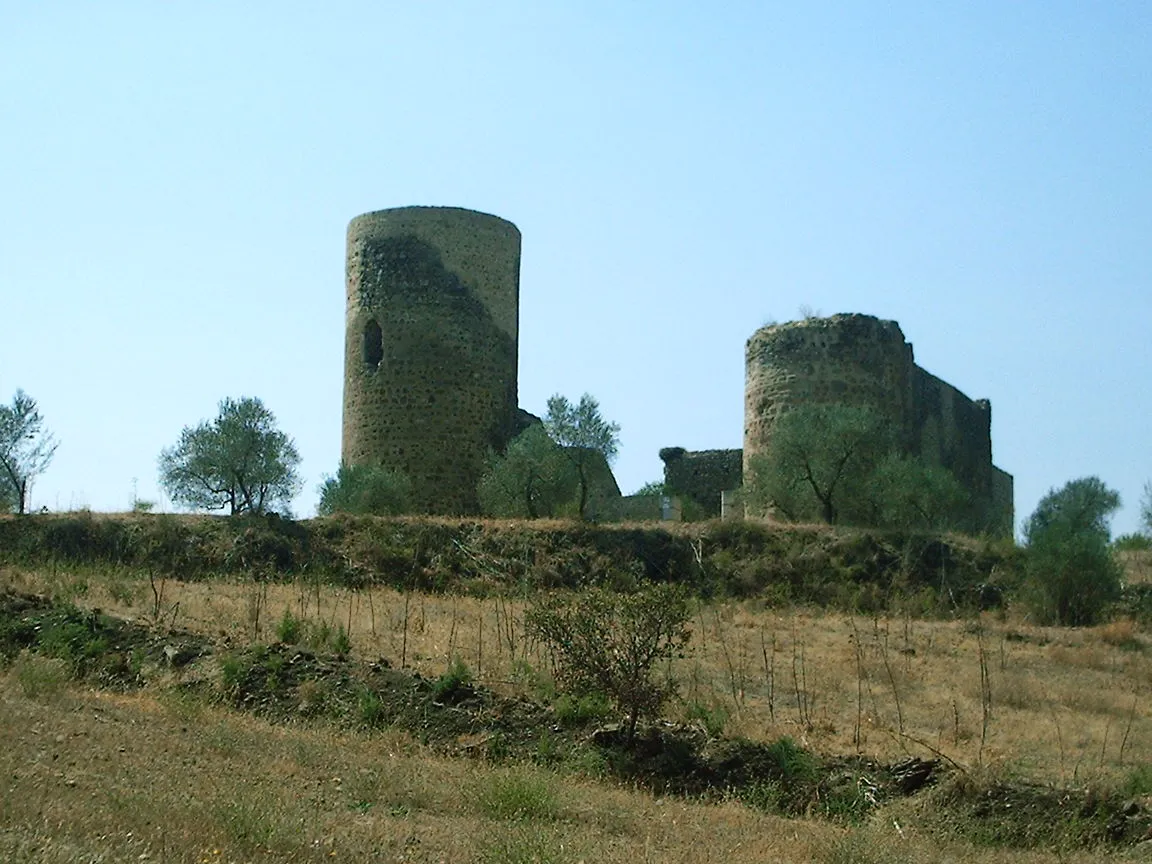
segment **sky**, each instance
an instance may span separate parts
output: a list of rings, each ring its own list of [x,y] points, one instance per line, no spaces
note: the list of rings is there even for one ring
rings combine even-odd
[[[136,495],[170,507],[158,485],[157,456],[188,426],[213,417],[222,397],[258,396],[297,443],[305,485],[294,512],[313,514],[320,480],[340,461],[346,223],[359,213],[406,205],[463,206],[508,218],[522,231],[519,400],[540,415],[550,394],[593,394],[622,431],[616,475],[625,493],[661,476],[660,447],[731,448],[742,446],[745,339],[766,322],[853,311],[899,321],[920,365],[974,398],[991,399],[993,461],[1014,475],[1018,524],[1049,489],[1094,474],[1122,493],[1113,533],[1137,530],[1141,492],[1152,472],[1152,4],[1050,0],[967,2],[502,2],[169,2],[0,0],[0,403],[20,387],[34,397],[61,446],[32,493],[34,507],[124,511]]]

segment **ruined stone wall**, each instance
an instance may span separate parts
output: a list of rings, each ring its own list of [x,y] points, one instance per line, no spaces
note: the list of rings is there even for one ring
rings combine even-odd
[[[774,423],[784,410],[802,404],[850,403],[871,405],[893,429],[900,451],[949,468],[973,498],[973,521],[1002,532],[1012,530],[1012,478],[992,465],[990,426],[992,409],[986,400],[973,401],[954,387],[915,365],[913,351],[896,322],[855,314],[812,319],[761,328],[746,343],[744,467],[747,475],[750,459],[770,446]]]
[[[502,449],[517,427],[517,349],[520,233],[514,225],[497,217],[458,208],[408,207],[369,213],[353,219],[348,228],[346,271],[346,336],[342,459],[349,464],[379,464],[402,471],[412,480],[415,509],[428,513],[459,514],[478,510],[475,490],[489,448]]]
[[[664,463],[664,481],[667,494],[688,496],[697,502],[707,518],[721,515],[721,493],[741,486],[743,473],[743,458],[741,449],[689,451],[679,447],[663,448],[659,454]]]

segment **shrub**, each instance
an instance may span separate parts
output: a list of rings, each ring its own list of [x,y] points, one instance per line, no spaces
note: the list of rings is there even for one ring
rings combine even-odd
[[[1067,626],[1090,625],[1098,621],[1108,603],[1118,596],[1121,588],[1121,569],[1110,552],[1108,523],[1111,515],[1120,505],[1119,495],[1094,476],[1071,481],[1059,490],[1052,490],[1043,498],[1025,526],[1029,595],[1033,613],[1041,622]]]
[[[576,596],[553,596],[533,606],[525,617],[529,630],[549,646],[555,657],[558,685],[576,695],[605,694],[627,718],[628,739],[633,739],[639,716],[655,714],[673,690],[670,682],[653,682],[652,671],[658,661],[682,654],[691,636],[685,625],[690,615],[685,591],[677,586],[661,585],[621,596],[597,588]]]

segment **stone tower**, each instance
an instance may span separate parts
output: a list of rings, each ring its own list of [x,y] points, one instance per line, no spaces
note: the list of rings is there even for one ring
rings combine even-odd
[[[770,448],[775,422],[783,411],[802,404],[852,403],[871,406],[885,419],[901,452],[949,469],[970,494],[973,522],[994,533],[1011,534],[1013,523],[1013,477],[992,464],[991,435],[991,406],[987,400],[970,400],[965,394],[915,364],[913,350],[896,322],[858,314],[844,314],[762,327],[746,343],[745,421],[743,458],[746,481],[752,458]]]
[[[515,225],[497,217],[460,208],[406,207],[367,213],[350,221],[347,236],[346,281],[346,328],[342,460],[349,465],[376,464],[402,471],[412,481],[414,510],[436,514],[460,514],[477,512],[476,486],[489,448],[502,449],[515,431],[517,419],[517,359],[520,234]]]

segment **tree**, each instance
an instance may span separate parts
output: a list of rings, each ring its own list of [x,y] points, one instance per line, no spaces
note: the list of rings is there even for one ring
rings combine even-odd
[[[619,425],[605,420],[601,415],[597,400],[585,392],[577,405],[573,405],[562,395],[556,394],[549,398],[544,423],[546,430],[553,440],[564,449],[565,454],[575,469],[578,482],[578,514],[581,519],[585,518],[593,460],[598,452],[610,465],[619,449]]]
[[[526,614],[526,627],[552,649],[558,684],[576,695],[602,694],[610,698],[627,718],[627,739],[632,740],[640,716],[655,714],[673,690],[669,682],[652,681],[652,672],[658,662],[682,654],[691,636],[686,626],[690,613],[686,594],[682,586],[658,585],[628,595],[597,589],[588,590],[574,596],[556,595],[536,603]]]
[[[872,524],[877,527],[902,529],[943,530],[964,526],[969,520],[970,495],[950,471],[942,466],[929,464],[918,458],[897,455],[892,452],[880,462],[869,477],[866,490],[868,508],[873,512]]]
[[[51,462],[58,445],[51,433],[46,431],[35,400],[18,388],[10,405],[0,405],[0,509],[14,508],[18,513],[26,512],[32,481],[45,471]]]
[[[490,456],[486,470],[478,485],[477,492],[482,510],[486,515],[522,518],[552,517],[558,515],[562,508],[575,500],[578,482],[574,464],[540,424],[533,424],[510,442],[504,454]]]
[[[341,463],[335,476],[326,476],[320,487],[320,498],[317,510],[319,516],[326,516],[341,513],[368,515],[393,515],[406,512],[410,508],[411,482],[405,474],[383,467],[371,465],[349,465]]]
[[[176,446],[163,450],[159,459],[160,481],[173,501],[197,509],[226,509],[233,515],[248,513],[258,514],[287,508],[301,485],[296,469],[301,460],[292,439],[277,429],[274,416],[258,398],[222,399],[216,420],[203,422],[194,428],[185,427]]]
[[[792,408],[777,419],[768,451],[752,459],[752,480],[748,494],[753,507],[775,511],[791,521],[818,519],[830,524],[857,521],[864,506],[862,499],[868,479],[890,449],[890,437],[879,414],[869,407],[843,404],[814,404]]]
[[[667,492],[664,481],[650,481],[641,486],[637,491],[633,493],[633,497],[658,497],[665,496]]]
[[[1120,496],[1095,476],[1069,481],[1059,490],[1049,490],[1024,526],[1028,579],[1032,594],[1034,612],[1047,623],[1068,626],[1081,626],[1096,623],[1108,602],[1118,594],[1121,584],[1121,571],[1109,548],[1111,515],[1120,507]]]

